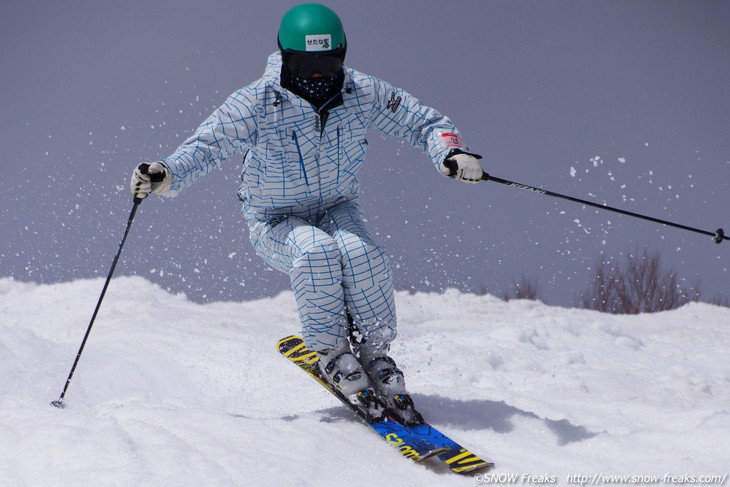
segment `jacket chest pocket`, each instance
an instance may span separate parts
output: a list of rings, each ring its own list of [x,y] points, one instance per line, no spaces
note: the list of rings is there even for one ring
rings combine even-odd
[[[332,135],[336,141],[338,157],[338,184],[346,183],[348,179],[353,178],[360,168],[364,161],[367,150],[367,140],[366,138],[367,128],[363,122],[357,117],[352,116],[337,124],[337,132]]]
[[[281,173],[281,177],[289,181],[298,179],[302,179],[305,185],[309,186],[312,169],[311,167],[312,147],[312,143],[309,137],[304,132],[292,127],[284,127],[277,129],[279,142],[279,147],[278,156],[269,161],[273,164],[267,164],[267,168],[271,165],[271,170]]]

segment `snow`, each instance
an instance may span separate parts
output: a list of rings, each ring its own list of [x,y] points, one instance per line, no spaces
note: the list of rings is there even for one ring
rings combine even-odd
[[[727,477],[730,454],[730,309],[695,302],[672,312],[634,316],[620,316],[548,306],[535,301],[500,299],[457,292],[397,294],[400,322],[392,353],[405,372],[416,404],[433,424],[476,453],[496,462],[495,477],[456,477],[437,464],[419,465],[407,460],[356,421],[336,400],[275,353],[276,339],[299,331],[292,293],[258,301],[197,304],[167,292],[139,276],[113,279],[61,410],[48,405],[60,394],[104,281],[98,279],[43,285],[0,278],[0,484],[11,486],[281,486],[363,486],[385,481],[394,485],[476,485],[517,476],[515,483],[535,485],[541,480],[565,486],[584,475],[661,476],[660,484],[672,483],[669,476],[720,476],[717,486]]]

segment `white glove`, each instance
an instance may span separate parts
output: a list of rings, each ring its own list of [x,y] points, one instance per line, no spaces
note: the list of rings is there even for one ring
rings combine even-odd
[[[142,199],[146,198],[151,192],[158,194],[163,194],[169,191],[171,184],[171,177],[169,172],[165,166],[159,162],[141,163],[134,169],[130,183],[130,189],[135,198]]]
[[[467,183],[475,183],[481,180],[484,172],[479,161],[481,156],[474,154],[459,152],[448,156],[441,164],[439,169],[442,174]]]

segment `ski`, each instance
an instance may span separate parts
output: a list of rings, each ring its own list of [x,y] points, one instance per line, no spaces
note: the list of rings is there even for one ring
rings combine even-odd
[[[493,467],[493,463],[487,462],[463,447],[427,423],[412,427],[405,426],[391,419],[384,421],[374,422],[370,421],[341,394],[329,384],[321,374],[320,369],[316,364],[319,359],[316,353],[307,349],[301,337],[295,336],[290,336],[279,340],[278,345],[278,351],[285,357],[313,378],[351,410],[356,417],[407,458],[419,462],[429,458],[435,457],[444,462],[452,472],[463,474],[479,471],[485,471]]]

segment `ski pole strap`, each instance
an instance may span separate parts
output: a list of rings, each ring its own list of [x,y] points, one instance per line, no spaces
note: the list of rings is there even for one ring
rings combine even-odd
[[[730,240],[730,237],[725,236],[724,230],[720,228],[713,232],[700,229],[637,213],[612,207],[604,204],[600,204],[528,185],[492,176],[484,171],[481,181],[492,181],[512,187],[571,201],[596,208],[650,221],[661,224],[705,235],[712,237],[714,242],[718,244],[725,240]]]

